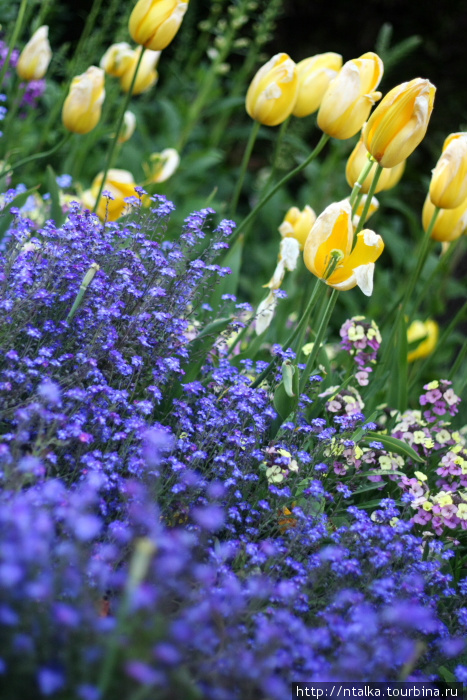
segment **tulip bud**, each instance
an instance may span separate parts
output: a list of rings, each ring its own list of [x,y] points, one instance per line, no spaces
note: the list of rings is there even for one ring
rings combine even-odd
[[[165,181],[171,177],[177,169],[180,162],[180,157],[176,149],[168,148],[159,153],[153,153],[150,157],[150,166],[145,168],[148,178],[151,183],[160,183]]]
[[[431,233],[431,238],[437,241],[444,242],[450,242],[458,239],[467,228],[467,198],[457,207],[453,209],[441,209],[438,214]],[[423,208],[422,215],[422,222],[425,232],[427,231],[433,216],[436,206],[432,203],[429,195],[427,195]]]
[[[351,60],[344,64],[337,76],[331,81],[323,97],[318,114],[318,125],[322,131],[335,138],[344,140],[353,136],[360,130],[368,117],[372,107],[381,97],[381,93],[376,91],[383,74],[384,67],[380,58],[374,52],[368,52],[356,59]]]
[[[418,342],[417,346],[408,353],[407,360],[409,363],[428,356],[433,352],[437,344],[439,333],[439,327],[435,320],[428,319],[424,322],[417,320],[413,321],[407,330],[407,340],[409,344]]]
[[[335,78],[342,65],[342,56],[336,53],[328,52],[329,53],[319,54],[303,60],[297,64],[298,82],[299,83],[297,100],[292,114],[297,117],[305,117],[315,112],[319,109],[323,96],[327,89],[331,80]]]
[[[268,62],[259,69],[249,86],[246,97],[246,110],[250,117],[264,125],[275,126],[285,121],[290,115],[295,105],[298,91],[298,77],[296,64],[286,53],[279,53],[271,58]]]
[[[411,154],[422,140],[426,132],[433,107],[436,88],[427,80],[418,78],[397,86],[386,94],[365,125],[362,132],[363,141],[368,151],[383,168],[391,168],[399,164]]]
[[[131,13],[129,21],[129,33],[135,42],[154,51],[160,51],[166,48],[174,38],[180,26],[188,6],[188,0],[184,3],[177,0],[139,0]]]
[[[26,81],[39,80],[43,78],[46,72],[52,57],[52,53],[48,39],[48,26],[41,26],[35,32],[20,54],[16,68],[16,72],[21,79]]]
[[[304,261],[306,266],[310,271],[327,284],[339,290],[349,290],[358,285],[365,295],[371,296],[373,287],[374,264],[381,254],[384,248],[384,243],[380,236],[367,229],[360,232],[357,236],[357,241],[352,250],[354,231],[351,219],[352,213],[348,199],[329,205],[317,219],[306,241],[304,251]]]
[[[110,193],[111,199],[101,196],[97,210],[98,217],[102,220],[114,221],[122,216],[128,205],[124,200],[128,197],[136,196],[135,190],[136,184],[132,175],[129,171],[118,169],[109,169],[104,185],[103,190]],[[98,195],[103,176],[103,173],[99,173],[94,180],[92,184],[91,189],[84,192],[81,198],[84,206],[93,209]]]
[[[157,82],[158,74],[156,70],[156,66],[160,57],[161,51],[156,51],[146,50],[141,61],[133,88],[133,95],[138,95],[148,90]],[[142,47],[138,47],[133,53],[132,60],[126,66],[120,77],[120,86],[125,93],[129,91],[134,74],[142,49]]]
[[[359,177],[364,167],[368,162],[368,152],[361,138],[348,158],[346,169],[346,178],[349,186],[353,188]],[[405,161],[403,161],[393,168],[384,168],[381,173],[376,186],[375,193],[393,188],[399,182],[405,169]],[[369,190],[373,179],[374,172],[370,172],[363,182],[360,191],[366,194]]]
[[[107,74],[114,77],[121,77],[133,62],[135,52],[127,42],[120,42],[110,46],[102,57],[100,62],[100,66],[105,72]]]
[[[283,222],[279,227],[279,231],[282,237],[286,238],[290,237],[296,239],[300,245],[300,249],[303,249],[308,235],[316,219],[316,215],[312,208],[308,205],[306,205],[302,212],[296,207],[290,208],[287,212]]]
[[[467,132],[451,134],[444,142],[441,156],[433,172],[429,190],[430,199],[435,206],[444,209],[455,209],[461,205],[467,197]]]
[[[133,134],[135,130],[136,124],[136,117],[134,113],[127,109],[124,114],[124,118],[122,128],[119,135],[118,140],[119,143],[124,143],[130,139]]]
[[[104,79],[104,71],[92,65],[86,72],[73,78],[68,95],[64,103],[62,113],[62,120],[66,129],[74,133],[85,134],[93,130],[99,121],[101,115],[102,105],[105,98]]]

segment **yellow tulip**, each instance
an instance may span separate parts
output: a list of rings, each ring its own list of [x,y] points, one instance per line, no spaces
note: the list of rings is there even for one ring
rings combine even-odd
[[[287,212],[283,222],[279,227],[279,232],[283,238],[293,238],[297,240],[302,250],[307,238],[316,219],[316,214],[310,206],[306,205],[302,212],[296,207],[291,207]]]
[[[298,82],[298,93],[296,102],[292,114],[297,117],[305,117],[314,113],[319,109],[323,96],[328,87],[331,80],[335,77],[342,66],[342,56],[336,53],[328,52],[329,53],[319,54],[301,61],[297,64]]]
[[[349,290],[358,285],[365,295],[371,296],[373,288],[374,264],[381,254],[384,248],[384,244],[381,237],[369,229],[365,229],[358,234],[356,246],[352,249],[354,233],[351,217],[351,207],[348,199],[329,205],[317,219],[306,241],[304,251],[304,263],[310,271],[329,285],[340,290]],[[329,273],[333,260],[337,260],[337,264],[329,276]]]
[[[135,187],[137,186],[132,175],[129,171],[118,169],[111,169],[108,171],[103,190],[111,193],[112,199],[101,196],[97,210],[98,217],[102,220],[114,221],[122,216],[128,206],[124,199],[132,196],[136,196]],[[94,180],[90,189],[83,193],[81,199],[84,206],[93,209],[98,195],[103,176],[103,173],[99,173]]]
[[[386,94],[365,125],[362,132],[363,141],[368,151],[383,168],[391,168],[399,164],[412,153],[422,140],[426,133],[433,106],[436,89],[428,80],[417,78],[397,86]]]
[[[120,42],[110,46],[104,54],[100,62],[100,66],[105,72],[107,74],[114,77],[121,77],[133,62],[135,52],[127,42]]]
[[[52,53],[48,39],[48,26],[45,25],[38,28],[24,48],[19,57],[16,69],[17,74],[22,80],[29,81],[42,79],[46,73],[49,64],[52,57]]]
[[[382,77],[384,68],[381,60],[374,52],[368,52],[356,59],[348,61],[329,85],[323,97],[317,118],[320,129],[332,137],[342,140],[352,137],[360,130],[368,117],[372,107],[381,97],[381,93],[376,91]]]
[[[178,31],[188,6],[188,0],[181,2],[177,0],[139,0],[131,13],[129,21],[129,33],[135,42],[154,51],[161,51],[169,45]]]
[[[358,227],[359,221],[365,207],[368,195],[364,194],[361,199],[358,206],[353,218],[352,222],[355,229]],[[372,197],[366,217],[364,224],[379,208],[379,203],[376,197]]]
[[[279,53],[274,56],[258,70],[248,89],[246,97],[246,110],[250,117],[264,125],[275,126],[282,123],[290,116],[295,105],[298,91],[298,77],[296,64],[286,53]]]
[[[431,354],[436,347],[439,335],[439,327],[435,320],[428,319],[424,322],[417,320],[413,321],[407,330],[407,337],[408,343],[414,343],[420,341],[418,345],[408,353],[407,361],[410,362],[426,357]]]
[[[364,167],[368,162],[368,152],[361,138],[353,150],[348,159],[345,172],[348,185],[353,188],[359,177]],[[403,161],[393,168],[383,168],[381,175],[376,186],[375,193],[393,188],[399,182],[405,169],[405,165],[406,161]],[[374,168],[364,180],[360,191],[366,194],[369,190],[373,178]]]
[[[442,154],[433,171],[429,191],[430,199],[435,206],[444,209],[454,209],[460,206],[467,197],[467,133],[462,132],[449,135],[443,145]]]
[[[161,52],[159,51],[146,50],[141,61],[133,89],[133,95],[138,95],[148,90],[157,82],[158,76],[156,68]],[[139,57],[143,47],[138,47],[134,52],[131,62],[128,63],[120,77],[120,86],[125,93],[129,91]]]
[[[467,228],[467,198],[462,204],[454,209],[441,209],[437,215],[431,235],[432,239],[442,242],[450,242],[458,239]],[[427,231],[435,210],[435,206],[432,202],[428,194],[423,207],[422,216],[422,222],[424,230]]]
[[[118,140],[119,143],[124,143],[130,139],[134,132],[136,127],[136,116],[132,111],[128,110],[124,114],[124,118],[122,128],[119,135]]]
[[[105,98],[104,79],[104,71],[92,65],[86,72],[73,78],[68,95],[64,103],[62,113],[62,120],[66,129],[74,133],[85,134],[93,130],[99,121],[101,115],[102,105]]]

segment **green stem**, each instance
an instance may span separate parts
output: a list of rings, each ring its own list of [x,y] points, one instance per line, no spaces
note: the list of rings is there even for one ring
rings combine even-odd
[[[9,45],[8,52],[4,63],[0,72],[0,90],[3,85],[3,81],[5,77],[6,72],[9,66],[11,55],[19,37],[21,30],[28,2],[28,0],[22,0]]]
[[[274,180],[277,169],[277,166],[281,147],[287,130],[290,123],[291,117],[288,117],[281,125],[274,152],[271,169],[270,173],[264,186],[262,192],[262,194],[266,192],[269,187]]]
[[[465,358],[467,354],[467,343],[464,344],[459,353],[454,364],[453,365],[448,375],[448,380],[452,381]]]
[[[248,165],[261,124],[254,120],[248,141],[244,153],[238,178],[230,206],[230,216],[233,220],[235,214],[243,184]]]
[[[61,141],[53,147],[47,151],[32,155],[21,160],[15,163],[7,169],[0,172],[0,177],[3,177],[22,166],[28,163],[51,155],[60,148],[68,141],[72,134],[67,133]]]
[[[308,325],[311,314],[319,298],[326,289],[319,279],[316,279],[312,293],[306,308],[299,322],[294,330],[282,346],[283,349],[287,349],[292,346],[293,343],[299,334],[304,333]],[[267,377],[273,369],[276,364],[278,358],[275,356],[268,365],[252,384],[252,388],[255,388],[261,384]]]
[[[369,174],[375,162],[371,157],[368,157],[368,161],[363,167],[358,179],[355,183],[350,196],[350,203],[352,207],[352,216],[354,216],[356,212],[357,204],[357,200],[359,197],[363,183]]]
[[[315,148],[305,160],[281,179],[267,194],[263,196],[259,202],[245,218],[240,223],[230,239],[230,245],[232,245],[241,233],[245,230],[265,204],[288,182],[310,164],[320,153],[326,144],[330,137],[326,134],[323,133],[320,140]]]
[[[354,235],[354,242],[356,242],[356,237],[363,228],[370,208],[372,199],[374,195],[378,182],[383,170],[383,168],[377,162],[377,166],[374,174],[373,179],[368,192],[364,208],[360,217],[359,222]]]
[[[447,251],[439,259],[438,263],[426,280],[413,306],[413,316],[420,306],[428,291],[432,290],[434,281],[437,276],[444,277],[444,273],[449,266],[457,246],[456,244],[460,239],[452,243]]]
[[[431,239],[431,234],[440,210],[437,206],[435,208],[433,215],[429,225],[422,239],[418,253],[416,266],[410,278],[401,303],[398,309],[395,320],[394,320],[388,340],[386,342],[379,366],[382,372],[393,352],[393,342],[400,325],[400,319],[405,312],[408,301],[412,295],[427,257],[429,246]]]
[[[93,214],[97,210],[101,195],[104,188],[108,172],[112,165],[112,162],[124,120],[124,116],[130,102],[139,69],[146,49],[142,47],[135,69],[130,86],[122,105],[115,130],[115,134],[112,140],[108,151],[102,179],[100,185],[93,210]]]
[[[339,294],[339,290],[333,289],[324,314],[318,329],[312,350],[310,354],[305,368],[300,379],[300,395],[304,390],[307,382],[312,370],[313,370],[316,360],[320,351],[322,342]]]
[[[8,112],[4,123],[3,134],[3,141],[6,145],[7,149],[11,139],[10,135],[12,124],[14,123],[16,116],[21,104],[22,99],[26,91],[27,87],[27,82],[21,84],[17,84],[16,97],[13,102]]]

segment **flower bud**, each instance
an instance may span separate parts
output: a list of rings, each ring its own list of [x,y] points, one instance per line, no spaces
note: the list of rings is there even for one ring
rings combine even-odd
[[[381,93],[376,91],[383,74],[384,67],[380,58],[374,52],[368,52],[356,59],[348,61],[329,85],[322,99],[318,114],[318,125],[322,131],[335,138],[343,140],[352,137],[361,129],[369,114],[372,107],[381,97]]]
[[[435,320],[428,319],[424,322],[417,320],[413,321],[407,330],[407,340],[409,344],[418,342],[415,348],[409,351],[407,358],[409,363],[428,356],[433,352],[437,344],[439,333],[439,327]]]
[[[118,169],[109,169],[104,185],[103,190],[110,193],[111,198],[101,196],[97,210],[98,217],[102,220],[114,221],[122,216],[128,205],[124,200],[128,197],[136,196],[135,190],[136,184],[132,175],[129,171]],[[84,192],[81,198],[84,206],[93,209],[98,195],[103,176],[103,173],[99,173],[94,180],[90,189]]]
[[[353,188],[359,177],[364,167],[368,162],[368,152],[361,138],[348,158],[345,172],[348,185]],[[403,161],[393,168],[384,168],[381,173],[374,193],[393,188],[399,182],[405,169],[405,161]],[[360,191],[366,194],[369,190],[373,179],[374,171],[374,166],[363,182]]]
[[[444,209],[454,209],[460,206],[467,197],[467,132],[450,134],[444,142],[441,156],[433,171],[429,191],[430,199],[435,206]]]
[[[86,72],[73,78],[68,95],[64,103],[62,113],[62,120],[66,129],[74,133],[85,134],[93,130],[99,121],[101,115],[102,105],[105,97],[104,80],[104,71],[92,65]]]
[[[118,140],[119,143],[124,143],[130,139],[133,134],[135,130],[136,124],[136,117],[134,113],[127,109],[124,114],[124,118],[122,128]]]
[[[102,57],[100,62],[100,66],[105,72],[107,74],[114,77],[121,77],[133,62],[135,52],[127,42],[120,42],[110,46]]]
[[[161,152],[151,154],[149,159],[150,163],[149,167],[144,166],[150,183],[160,183],[165,181],[173,175],[177,169],[180,162],[180,157],[176,149],[168,148]]]
[[[258,70],[248,89],[246,97],[246,110],[250,117],[267,126],[275,126],[285,121],[290,115],[295,105],[298,91],[298,77],[296,64],[286,53],[279,53],[274,56]]]
[[[21,80],[29,81],[42,79],[46,73],[49,64],[52,57],[52,53],[48,39],[48,26],[45,25],[38,28],[24,48],[19,57],[16,69],[17,73]]]
[[[157,82],[158,74],[156,70],[156,66],[160,57],[161,51],[156,51],[146,50],[141,61],[133,88],[133,95],[138,95],[148,90]],[[133,53],[132,60],[126,66],[120,77],[120,86],[125,93],[129,91],[142,48],[138,47]]]
[[[308,205],[306,205],[302,212],[296,207],[290,208],[287,212],[283,222],[279,227],[279,231],[282,237],[286,238],[290,237],[296,239],[300,245],[300,249],[303,249],[307,238],[316,219],[316,215],[312,208]]]
[[[351,206],[347,199],[328,206],[317,219],[306,241],[304,251],[304,261],[306,266],[310,271],[327,284],[339,290],[349,290],[358,285],[365,295],[371,296],[373,288],[374,264],[381,254],[384,248],[384,243],[380,236],[367,229],[360,232],[357,236],[357,241],[352,250],[354,231],[351,219]]]
[[[342,65],[342,56],[336,53],[328,52],[329,53],[319,54],[301,61],[297,64],[298,82],[299,86],[297,99],[293,111],[293,115],[297,117],[305,117],[314,113],[319,109],[323,96],[327,89],[331,80],[335,78]]]
[[[188,6],[188,0],[184,3],[177,0],[139,0],[131,13],[129,21],[129,33],[135,42],[154,51],[160,51],[166,48],[174,38],[180,26]]]
[[[422,140],[426,132],[433,107],[436,88],[427,80],[418,78],[397,86],[386,94],[365,125],[362,132],[363,141],[368,151],[383,168],[391,168],[399,164],[411,154]]]
[[[444,242],[450,242],[458,239],[467,228],[467,198],[461,205],[453,209],[441,209],[438,214],[431,233],[431,238],[437,241]],[[427,231],[433,216],[436,206],[432,203],[429,195],[427,195],[423,208],[422,215],[422,224],[425,231]]]

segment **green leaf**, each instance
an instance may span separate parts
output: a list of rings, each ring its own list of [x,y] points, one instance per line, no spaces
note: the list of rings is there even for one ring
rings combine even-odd
[[[439,674],[441,675],[444,681],[449,682],[456,682],[456,678],[455,675],[444,666],[439,666],[438,669]]]
[[[229,316],[215,320],[200,331],[196,338],[189,343],[190,359],[184,367],[185,373],[182,384],[188,383],[195,380],[199,374],[200,370],[204,363],[207,355],[211,349],[214,341],[222,331],[224,331],[232,320]]]
[[[290,377],[290,366],[287,366],[286,371],[283,366],[288,364],[284,363],[282,367],[283,375],[283,379],[277,387],[274,396],[274,407],[282,420],[279,425],[284,422],[291,412],[295,410],[298,403],[299,390],[298,383],[298,372],[294,371]],[[287,374],[287,381],[284,377],[284,370]]]
[[[61,226],[66,218],[62,210],[60,203],[60,192],[56,180],[56,175],[51,165],[47,165],[46,174],[47,188],[51,198],[51,207],[50,218],[54,221],[57,228]]]
[[[363,438],[359,441],[360,446],[368,446],[369,443],[373,441],[379,441],[389,451],[411,459],[420,463],[425,463],[425,459],[416,453],[415,450],[406,443],[394,437],[375,432],[368,431]]]

